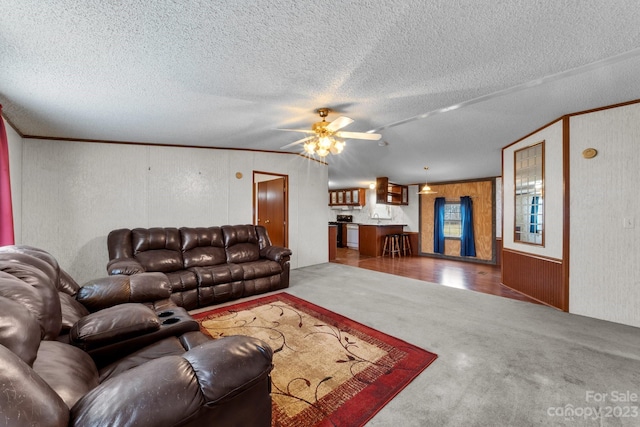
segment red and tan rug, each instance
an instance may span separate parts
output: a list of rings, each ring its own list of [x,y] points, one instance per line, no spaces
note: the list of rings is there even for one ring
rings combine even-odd
[[[257,337],[268,343],[274,351],[272,378],[273,426],[285,427],[318,426],[362,426],[419,374],[438,357],[434,354],[289,294],[280,293],[194,315],[204,332],[215,338],[239,334]]]

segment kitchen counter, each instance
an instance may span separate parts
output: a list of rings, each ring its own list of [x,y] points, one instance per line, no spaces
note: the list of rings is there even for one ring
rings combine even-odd
[[[356,223],[360,226],[365,226],[384,227],[399,227],[397,226],[404,227],[408,225],[406,224],[396,224],[382,223],[382,222],[378,224],[376,223]]]
[[[387,234],[401,234],[406,224],[359,224],[359,250],[360,254],[374,257],[381,256],[384,248],[384,239]]]

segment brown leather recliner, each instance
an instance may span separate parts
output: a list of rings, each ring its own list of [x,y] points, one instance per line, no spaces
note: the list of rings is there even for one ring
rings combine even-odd
[[[50,255],[39,249],[23,246],[0,247],[0,382],[3,388],[0,394],[0,424],[15,426],[196,426],[206,425],[227,426],[236,425],[271,426],[270,378],[272,351],[266,344],[254,338],[239,336],[213,340],[193,328],[194,320],[169,301],[170,288],[163,275],[141,275],[137,278],[117,277],[91,283],[81,289]]]

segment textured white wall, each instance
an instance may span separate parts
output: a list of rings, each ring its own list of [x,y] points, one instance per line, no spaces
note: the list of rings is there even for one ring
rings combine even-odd
[[[229,150],[72,142],[24,139],[23,151],[22,189],[23,195],[23,243],[43,248],[52,253],[69,273],[80,282],[105,275],[108,258],[106,240],[108,232],[117,228],[165,226],[201,226],[252,223],[252,170],[258,170],[289,175],[289,247],[293,250],[292,268],[326,262],[328,258],[327,247],[326,215],[327,167],[295,155]],[[236,172],[244,174],[242,179],[235,178]]]
[[[563,184],[562,121],[558,121],[503,150],[503,245],[504,249],[510,249],[554,259],[562,259],[563,231]],[[545,141],[544,188],[544,246],[519,243],[514,241],[514,158],[514,151],[533,145],[543,140]]]
[[[1,117],[0,118],[4,123],[7,136],[9,153],[11,189],[14,227],[14,237],[17,244],[21,242],[21,236],[22,190],[22,153],[23,141],[21,136]]]
[[[569,312],[640,327],[640,263],[638,259],[640,252],[640,199],[638,195],[638,184],[640,180],[640,103],[571,117],[570,122],[570,299]],[[584,159],[581,153],[586,148],[598,149],[598,156],[592,159]],[[625,228],[625,219],[630,220],[632,228]]]

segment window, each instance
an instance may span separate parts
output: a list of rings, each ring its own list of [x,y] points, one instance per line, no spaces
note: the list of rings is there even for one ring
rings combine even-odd
[[[461,211],[459,202],[446,202],[444,206],[444,234],[445,238],[460,238],[461,236],[462,225],[461,224]]]

